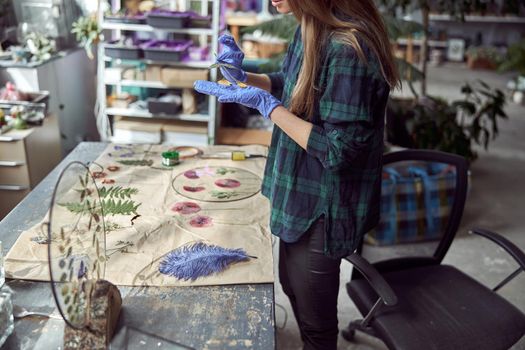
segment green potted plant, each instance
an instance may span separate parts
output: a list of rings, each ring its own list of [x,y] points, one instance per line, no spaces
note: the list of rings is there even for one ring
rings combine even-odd
[[[397,127],[406,128],[402,131],[407,136],[402,146],[410,148],[433,149],[456,154],[466,157],[470,161],[476,160],[477,156],[474,145],[479,145],[487,149],[490,143],[498,134],[498,124],[500,120],[508,118],[503,109],[506,103],[506,98],[503,92],[498,89],[493,89],[484,82],[480,81],[475,85],[465,84],[461,90],[463,98],[449,102],[443,99],[428,96],[415,100],[413,104],[399,105],[390,106],[390,108],[398,109],[397,114],[405,116],[403,123],[399,123]],[[392,138],[392,134],[386,136]]]
[[[513,94],[513,99],[515,103],[521,104],[525,104],[525,39],[510,46],[505,57],[504,58],[498,69],[501,71],[517,71],[517,76],[509,84],[509,88]]]
[[[474,70],[478,69],[495,70],[501,63],[503,59],[503,55],[501,53],[497,48],[489,46],[472,46],[467,49],[466,55],[467,57],[467,65],[470,69]]]

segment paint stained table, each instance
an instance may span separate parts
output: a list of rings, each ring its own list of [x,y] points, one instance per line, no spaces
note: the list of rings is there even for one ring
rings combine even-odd
[[[118,286],[124,300],[116,333],[127,326],[198,349],[275,349],[274,291],[272,283],[256,284],[192,287],[153,287],[143,288]],[[4,244],[4,255],[15,242],[20,233],[41,221],[48,209],[52,191],[61,170],[70,162],[75,160],[86,162],[95,160],[108,145],[104,143],[84,142],[78,146],[0,223],[0,239]],[[23,319],[16,320],[14,332],[0,349],[55,349],[62,348],[64,321],[55,318],[47,319],[32,317]],[[15,280],[8,280],[7,284],[14,292],[13,303],[32,311],[40,311],[58,315],[48,282],[38,282]]]

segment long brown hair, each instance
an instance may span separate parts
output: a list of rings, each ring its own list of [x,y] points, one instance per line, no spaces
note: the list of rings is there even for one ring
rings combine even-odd
[[[301,25],[301,31],[304,48],[304,55],[303,62],[297,83],[292,93],[290,109],[294,114],[304,115],[309,119],[313,116],[316,94],[316,78],[322,58],[321,52],[324,44],[330,35],[334,36],[337,40],[354,48],[360,60],[367,63],[365,55],[359,43],[358,38],[363,41],[372,51],[380,64],[381,72],[386,82],[393,88],[399,85],[399,79],[385,25],[373,0],[288,0],[291,10]],[[342,18],[352,18],[346,21]]]

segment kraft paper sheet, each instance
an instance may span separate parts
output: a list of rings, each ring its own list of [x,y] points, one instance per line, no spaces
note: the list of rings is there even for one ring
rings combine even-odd
[[[102,165],[107,176],[95,180],[98,187],[120,186],[137,188],[138,192],[130,197],[137,203],[141,203],[136,212],[141,216],[130,222],[134,215],[123,215],[105,216],[106,228],[117,225],[117,229],[106,233],[106,252],[113,252],[107,262],[103,278],[116,285],[139,286],[187,286],[253,283],[270,283],[274,281],[273,272],[272,239],[268,228],[269,216],[269,204],[267,199],[260,194],[260,185],[266,158],[259,158],[240,161],[192,158],[184,159],[170,170],[161,169],[161,152],[168,150],[168,146],[148,145],[121,146],[110,144],[98,159],[90,167],[91,172],[98,171]],[[216,275],[201,277],[194,281],[184,281],[158,273],[159,261],[165,254],[185,244],[199,241],[227,248],[243,248],[248,255],[258,258],[231,265],[224,271]],[[245,178],[240,170],[235,174],[226,174],[225,179],[240,176],[241,189],[250,191],[255,187],[255,194],[240,200],[221,202],[199,201],[197,193],[188,193],[189,198],[176,192],[172,183],[175,178],[179,181],[189,181],[181,174],[196,168],[211,169],[215,167],[236,168],[245,170],[257,176]],[[47,257],[47,244],[35,243],[34,238],[42,234],[42,222],[27,231],[23,232],[7,255],[5,261],[6,276],[10,278],[47,281],[49,277]],[[230,147],[226,146],[211,146],[202,150],[206,153],[243,149],[248,153],[266,154],[267,148],[260,146]],[[199,213],[182,214],[173,210],[174,204],[183,202],[193,202],[202,208]],[[197,214],[210,217],[213,223],[207,227],[194,227],[189,223]],[[150,166],[123,165],[117,161],[127,159],[151,159],[154,163]],[[134,243],[124,252],[111,250],[121,241]],[[213,182],[197,181],[196,184],[213,187]],[[106,170],[111,166],[118,166],[120,170],[112,172]],[[104,179],[115,180],[113,184],[103,184]],[[176,182],[175,187],[181,188],[180,183]],[[60,220],[60,216],[55,216],[55,220]],[[208,201],[209,195],[202,198]]]

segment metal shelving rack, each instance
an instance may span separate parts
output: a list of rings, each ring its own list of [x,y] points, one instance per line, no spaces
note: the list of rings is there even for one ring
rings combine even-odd
[[[118,93],[123,86],[131,86],[162,89],[170,89],[174,88],[158,82],[135,80],[108,81],[105,76],[106,63],[111,62],[120,63],[121,60],[105,56],[104,45],[98,45],[98,53],[97,94],[98,98],[97,109],[97,125],[102,139],[107,140],[110,136],[109,115],[116,116],[146,118],[153,118],[202,122],[207,122],[208,136],[208,144],[214,144],[216,137],[216,125],[220,125],[220,116],[218,112],[216,98],[208,97],[208,113],[166,115],[154,115],[146,111],[123,108],[108,108],[106,104],[106,86],[115,86]],[[154,32],[199,35],[201,44],[208,43],[208,39],[211,37],[210,47],[212,52],[218,52],[218,40],[220,29],[220,0],[185,0],[187,5],[193,2],[201,2],[201,15],[208,15],[211,4],[212,16],[211,28],[187,28],[177,29],[155,28],[145,24],[110,23],[104,21],[104,14],[99,10],[98,17],[98,22],[103,30],[111,30],[118,39],[123,31]],[[203,61],[185,62],[155,61],[144,59],[134,60],[141,63],[184,68],[208,68],[213,62]],[[112,11],[120,10],[120,0],[112,0]],[[210,81],[217,81],[217,70],[213,68],[210,72]],[[175,10],[175,0],[170,0],[170,7]]]

